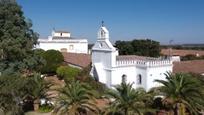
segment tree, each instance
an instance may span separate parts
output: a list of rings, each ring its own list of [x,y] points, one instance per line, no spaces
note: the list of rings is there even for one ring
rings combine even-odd
[[[46,52],[42,49],[35,49],[34,48],[33,53],[34,51],[33,56],[35,60],[32,60],[34,61],[32,65],[35,65],[31,67],[33,67],[34,68],[31,68],[39,73],[41,73],[44,66],[45,66],[46,62],[47,61],[43,58],[43,54]],[[31,61],[30,61],[31,64],[33,62]]]
[[[160,83],[163,85],[160,89],[161,93],[166,97],[162,100],[168,104],[171,104],[175,112],[174,114],[178,113],[178,115],[182,115],[185,114],[186,110],[184,109],[186,109],[192,114],[198,115],[196,114],[200,113],[198,112],[204,109],[204,97],[203,86],[203,82],[202,82],[188,74],[184,74],[180,73],[175,74],[167,73],[166,76],[166,81],[164,80],[156,80],[156,82]]]
[[[121,40],[115,42],[115,48],[116,46],[119,50],[119,54],[124,55],[129,55],[134,53],[134,49],[130,41],[119,41]]]
[[[132,45],[134,49],[135,54],[137,55],[148,56],[152,57],[156,57],[160,56],[160,46],[159,42],[153,40],[147,39],[145,40],[134,40],[132,41]]]
[[[40,99],[45,98],[43,99],[48,99],[49,97],[48,93],[47,93],[49,89],[52,85],[52,83],[45,81],[44,78],[41,77],[40,74],[34,73],[36,74],[34,74],[26,79],[26,82],[23,84],[27,87],[23,87],[22,90],[23,90],[25,94],[24,96],[24,100],[28,100],[31,99],[31,100],[33,103],[34,110],[38,110],[39,109]],[[27,99],[28,97],[29,99]]]
[[[112,99],[114,101],[112,101],[108,112],[113,114],[117,112],[118,113],[123,115],[127,115],[136,113],[138,114],[142,114],[142,111],[143,113],[146,107],[145,108],[145,103],[143,102],[147,95],[146,95],[145,91],[141,89],[136,89],[138,90],[133,89],[132,84],[121,83],[120,85],[115,86],[115,90],[109,90],[107,93],[108,98]]]
[[[87,115],[89,111],[90,112],[98,113],[98,109],[95,104],[93,100],[94,100],[94,95],[92,91],[88,89],[87,90],[88,86],[84,84],[79,82],[80,81],[74,81],[69,84],[67,84],[64,88],[60,90],[59,98],[57,99],[57,103],[55,109],[54,108],[54,113],[64,114],[75,115],[81,115],[83,112],[83,115]]]
[[[46,63],[44,67],[42,69],[42,73],[56,73],[57,68],[61,65],[64,59],[63,54],[62,56],[61,52],[54,50],[47,50],[47,52],[46,50],[44,54],[43,52],[43,58],[45,59]]]
[[[3,74],[10,74],[18,72],[23,72],[26,70],[30,70],[33,66],[32,64],[28,65],[29,60],[34,60],[34,57],[32,56],[33,52],[32,50],[34,46],[37,42],[38,34],[34,32],[31,28],[32,26],[31,21],[26,19],[23,15],[23,11],[22,11],[20,6],[14,1],[16,0],[1,0],[0,3],[0,67],[1,65],[0,72]]]
[[[23,113],[23,107],[26,103],[26,101],[32,100],[30,101],[34,102],[34,109],[38,108],[39,104],[39,100],[42,98],[47,98],[48,95],[47,92],[49,88],[52,84],[47,82],[42,78],[41,78],[39,74],[34,74],[31,76],[26,76],[28,77],[22,76],[15,76],[17,75],[9,76],[0,76],[0,110],[2,110],[6,113],[19,114]]]
[[[144,40],[144,39],[139,40],[135,39],[136,40],[128,41],[116,41],[115,45],[119,50],[119,54],[122,55],[137,55],[141,56],[156,57],[160,56],[160,46],[159,42],[153,40],[147,39]]]
[[[25,94],[23,90],[21,90],[24,86],[25,79],[19,76],[2,76],[4,75],[0,76],[0,110],[2,110],[5,114],[8,113],[16,115],[14,114],[21,114],[23,112],[22,107],[22,103],[24,94]]]

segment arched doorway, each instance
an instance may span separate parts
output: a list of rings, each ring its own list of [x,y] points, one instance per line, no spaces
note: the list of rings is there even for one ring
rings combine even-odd
[[[123,74],[122,77],[122,83],[127,83],[127,75]]]
[[[136,81],[137,85],[141,85],[142,83],[142,75],[140,74],[138,74],[136,78],[137,83]]]

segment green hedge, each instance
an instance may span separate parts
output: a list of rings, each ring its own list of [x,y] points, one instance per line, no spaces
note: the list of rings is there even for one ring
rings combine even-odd
[[[75,80],[75,79],[79,73],[81,71],[79,69],[68,66],[62,66],[58,67],[56,72],[59,79],[63,79],[69,81]]]
[[[53,105],[45,104],[40,106],[38,111],[42,113],[46,113],[50,112],[54,109]]]

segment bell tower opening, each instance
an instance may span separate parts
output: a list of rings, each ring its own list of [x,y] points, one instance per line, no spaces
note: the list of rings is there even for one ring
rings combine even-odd
[[[102,21],[102,24],[98,32],[98,39],[109,39],[109,32],[105,26],[104,25],[104,21]]]

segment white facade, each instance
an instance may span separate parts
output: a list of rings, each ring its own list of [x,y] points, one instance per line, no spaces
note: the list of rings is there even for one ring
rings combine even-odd
[[[180,60],[180,56],[171,56],[171,60],[174,62],[180,62],[181,58]]]
[[[87,54],[88,52],[88,43],[87,39],[76,39],[71,37],[71,33],[67,32],[57,31],[53,31],[52,34],[52,36],[49,36],[48,39],[38,39],[39,44],[35,47],[38,48],[45,50],[48,50],[52,49],[61,51],[62,52],[79,53],[83,53]]]
[[[109,40],[109,33],[107,29],[103,26],[101,26],[98,32],[98,38],[95,44],[92,49],[92,66],[91,75],[93,76],[99,81],[105,84],[109,87],[113,87],[115,85],[119,84],[124,80],[128,83],[133,83],[133,87],[135,88],[142,87],[146,90],[159,86],[160,85],[153,81],[157,80],[155,79],[165,80],[165,76],[164,73],[168,72],[172,72],[173,65],[171,60],[156,58],[145,57],[130,55],[132,56],[119,56],[116,48],[112,46],[112,45]]]

